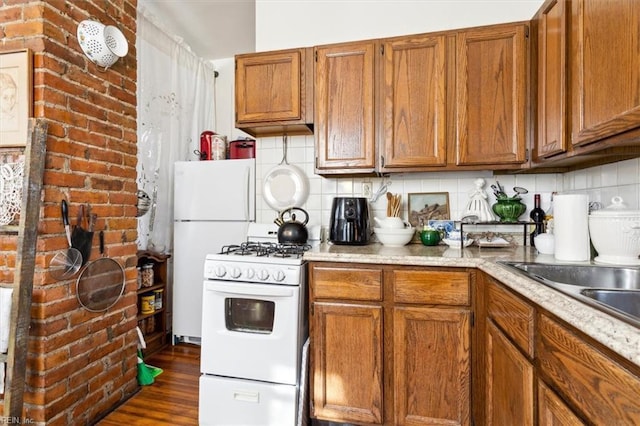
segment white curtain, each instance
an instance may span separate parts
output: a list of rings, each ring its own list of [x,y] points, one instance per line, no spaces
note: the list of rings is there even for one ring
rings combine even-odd
[[[138,103],[137,107],[138,165],[138,189],[144,191],[151,198],[151,207],[147,213],[138,218],[138,247],[170,254],[172,245],[173,197],[173,165],[175,161],[197,159],[193,151],[199,149],[199,136],[202,131],[215,129],[215,79],[213,66],[199,58],[178,38],[163,31],[160,24],[140,5],[137,16],[137,89]]]

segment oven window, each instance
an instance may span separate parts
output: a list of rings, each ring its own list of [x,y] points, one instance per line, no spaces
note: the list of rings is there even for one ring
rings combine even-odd
[[[275,302],[254,299],[234,298],[226,298],[225,302],[226,308],[225,316],[226,328],[232,331],[266,334],[270,334],[273,330],[275,306]]]

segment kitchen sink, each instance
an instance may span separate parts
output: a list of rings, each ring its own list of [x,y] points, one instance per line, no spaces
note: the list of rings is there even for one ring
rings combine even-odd
[[[621,289],[640,290],[640,268],[609,267],[607,266],[585,265],[549,264],[518,262],[502,262],[509,266],[516,268],[524,272],[529,276],[540,281],[549,281],[558,284],[593,288],[614,289]]]
[[[640,268],[634,267],[620,267],[589,265],[561,264],[547,264],[528,262],[515,262],[499,261],[499,263],[525,276],[557,290],[597,309],[640,328]]]
[[[640,318],[640,291],[636,290],[612,290],[590,289],[581,290],[581,294],[605,305],[612,307],[636,318]]]

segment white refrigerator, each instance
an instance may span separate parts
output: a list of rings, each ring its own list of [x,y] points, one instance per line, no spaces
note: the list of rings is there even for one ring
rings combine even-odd
[[[174,343],[180,341],[200,344],[201,335],[202,300],[204,276],[204,263],[206,255],[219,253],[223,246],[240,243],[246,240],[248,223],[255,220],[255,159],[238,159],[236,160],[192,161],[176,162],[174,166],[174,230],[173,265],[173,307],[172,330]]]

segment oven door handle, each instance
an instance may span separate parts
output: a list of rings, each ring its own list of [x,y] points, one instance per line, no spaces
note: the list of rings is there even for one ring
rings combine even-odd
[[[205,290],[223,294],[242,296],[252,296],[275,297],[293,297],[294,294],[293,290],[285,286],[270,286],[250,285],[250,286],[231,283],[205,282]]]

